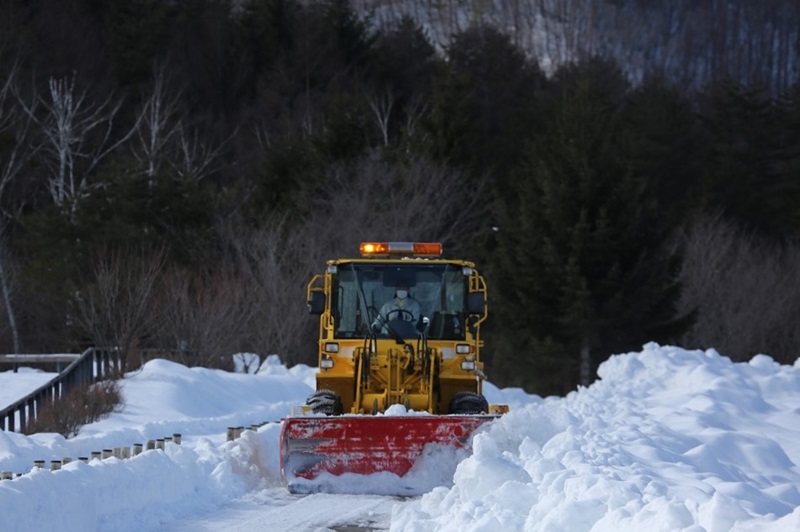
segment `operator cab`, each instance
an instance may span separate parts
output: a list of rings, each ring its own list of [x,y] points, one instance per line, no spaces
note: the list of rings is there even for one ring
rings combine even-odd
[[[354,261],[339,263],[333,277],[331,312],[335,322],[334,338],[362,338],[369,333],[375,324],[379,324],[375,331],[379,337],[390,337],[396,335],[406,339],[415,339],[427,328],[428,339],[443,339],[454,340],[463,339],[465,334],[464,321],[466,306],[467,280],[462,268],[457,265],[444,262],[407,261],[403,262]],[[406,309],[393,304],[397,290],[400,285],[405,285],[408,291]],[[387,329],[390,324],[395,334],[391,334]]]
[[[441,243],[382,242],[366,242],[361,245],[362,258],[328,261],[325,292],[330,296],[329,307],[333,339],[358,339],[370,336],[412,339],[425,335],[429,340],[465,340],[467,333],[469,315],[480,315],[484,316],[484,292],[479,288],[470,294],[471,284],[482,285],[471,262],[441,259]],[[309,290],[309,311],[320,314],[325,306],[324,294],[318,291]]]

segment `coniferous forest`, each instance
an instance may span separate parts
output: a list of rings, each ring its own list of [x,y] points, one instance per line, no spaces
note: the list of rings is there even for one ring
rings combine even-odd
[[[495,383],[544,394],[563,394],[594,379],[596,366],[612,354],[640,349],[647,341],[716,350],[738,361],[766,352],[779,362],[792,364],[800,352],[800,43],[800,6],[795,2],[670,2],[670,9],[640,1],[520,2],[540,8],[528,35],[508,31],[513,2],[455,2],[464,16],[435,18],[443,3],[408,0],[406,10],[386,9],[394,3],[338,0],[0,0],[0,352],[66,352],[92,345],[115,346],[124,354],[159,348],[192,354],[191,362],[224,367],[222,355],[245,351],[279,355],[288,364],[315,364],[317,322],[306,313],[305,284],[330,258],[355,256],[363,240],[441,241],[448,256],[474,259],[488,280],[490,313],[486,344],[488,377]]]

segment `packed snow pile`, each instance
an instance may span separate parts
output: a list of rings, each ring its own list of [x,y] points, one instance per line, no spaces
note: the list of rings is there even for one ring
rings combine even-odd
[[[552,399],[510,413],[474,438],[473,455],[458,466],[451,489],[437,488],[416,502],[396,509],[392,530],[541,530],[548,531],[689,530],[696,531],[761,530],[800,531],[800,363],[783,368],[764,355],[757,356],[748,364],[735,364],[713,351],[689,351],[648,344],[642,352],[613,357],[598,370],[601,380],[562,399]]]
[[[4,409],[19,400],[26,395],[35,391],[41,386],[47,383],[58,374],[46,372],[26,367],[20,367],[17,372],[10,370],[4,372],[0,372],[0,384],[6,383],[6,379],[14,384],[8,387],[0,385],[0,410]]]
[[[372,528],[401,531],[470,530],[615,531],[619,530],[756,531],[800,531],[800,363],[782,367],[763,354],[739,365],[713,351],[692,351],[649,344],[640,352],[614,356],[600,367],[600,380],[563,398],[542,398],[486,385],[485,392],[490,402],[510,404],[513,411],[482,429],[474,438],[472,454],[462,459],[445,485],[413,499],[378,498],[393,506],[390,517]],[[123,381],[124,410],[85,428],[70,441],[53,434],[22,435],[0,431],[0,471],[25,472],[21,477],[0,481],[0,510],[4,530],[157,530],[231,526],[222,516],[247,508],[278,506],[282,524],[298,530],[327,529],[287,515],[294,508],[332,519],[358,502],[377,505],[375,496],[309,496],[310,505],[287,496],[279,483],[279,420],[312,391],[314,368],[286,368],[272,356],[257,374],[234,374],[154,360]],[[180,432],[183,441],[127,459],[73,461],[57,471],[32,469],[33,460],[83,456],[94,450],[124,445]],[[226,441],[225,428],[264,422],[271,422],[232,441]],[[13,374],[0,373],[0,386],[7,391],[13,386]],[[362,483],[374,487],[380,477]]]

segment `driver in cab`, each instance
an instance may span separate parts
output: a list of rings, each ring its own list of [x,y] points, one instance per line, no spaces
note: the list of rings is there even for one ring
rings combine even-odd
[[[379,314],[376,318],[372,325],[373,331],[387,333],[387,326],[388,322],[398,319],[415,323],[419,320],[421,313],[421,307],[420,303],[409,295],[407,284],[401,283],[396,285],[394,297],[382,306]]]

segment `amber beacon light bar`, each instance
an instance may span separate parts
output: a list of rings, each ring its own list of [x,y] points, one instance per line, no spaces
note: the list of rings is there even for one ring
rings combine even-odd
[[[442,244],[430,242],[363,242],[360,246],[360,251],[363,257],[384,257],[393,255],[404,256],[427,257],[440,257],[442,254]]]

